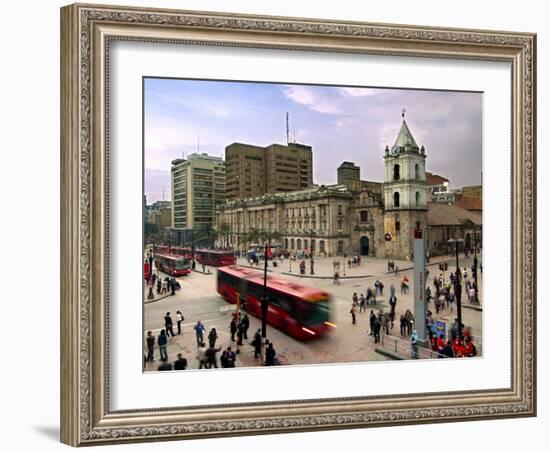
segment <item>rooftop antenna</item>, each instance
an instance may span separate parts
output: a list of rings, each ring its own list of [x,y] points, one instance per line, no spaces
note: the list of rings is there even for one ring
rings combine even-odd
[[[197,138],[197,153],[200,153],[200,135],[198,135]]]
[[[286,141],[287,145],[288,145],[290,141],[289,136],[289,114],[290,113],[286,112]]]
[[[165,190],[163,186],[162,193],[162,199],[164,203],[165,197]]]
[[[293,142],[296,143],[296,133],[294,130],[293,135]]]

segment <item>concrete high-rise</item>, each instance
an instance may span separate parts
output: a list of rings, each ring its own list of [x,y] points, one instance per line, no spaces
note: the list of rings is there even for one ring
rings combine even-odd
[[[207,230],[212,228],[215,216],[215,208],[225,202],[225,164],[221,157],[212,156],[204,154],[192,154],[186,159],[177,159],[172,161],[171,174],[172,206],[172,230],[176,232],[178,241],[187,240],[187,232],[193,230]]]
[[[360,180],[360,167],[355,165],[353,162],[344,161],[337,169],[337,180],[338,184],[350,185]]]
[[[308,189],[313,186],[312,167],[312,147],[294,142],[287,145],[273,144],[263,147],[240,143],[234,143],[226,147],[226,195],[228,200],[262,195],[267,193],[286,192]]]

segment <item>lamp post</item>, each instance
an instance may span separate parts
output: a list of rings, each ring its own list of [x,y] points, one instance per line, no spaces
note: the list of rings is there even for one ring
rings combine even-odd
[[[461,276],[459,264],[459,244],[464,242],[464,239],[449,239],[448,243],[455,246],[456,264],[455,292],[457,307],[458,333],[459,338],[462,339],[463,337],[462,322],[461,299],[461,292],[462,288],[461,281]]]
[[[154,259],[153,255],[151,251],[150,250],[148,255],[149,267],[149,287],[148,300],[151,300],[155,298],[153,290],[152,278],[153,272],[153,263]]]
[[[478,292],[478,279],[477,274],[478,270],[477,247],[477,228],[474,224],[474,256],[473,267],[474,289],[474,304],[478,305],[479,303]]]

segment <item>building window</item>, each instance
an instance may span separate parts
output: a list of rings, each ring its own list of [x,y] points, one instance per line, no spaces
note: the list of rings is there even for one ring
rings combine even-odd
[[[306,239],[304,239],[304,250],[307,250],[308,248],[308,240]]]
[[[291,248],[293,251],[294,247],[294,239],[291,239]]]
[[[285,238],[285,248],[288,249],[288,238]]]
[[[420,171],[419,164],[415,164],[415,179],[418,180],[420,179]]]
[[[337,252],[338,254],[342,254],[344,251],[344,242],[343,240],[339,240],[337,244]]]
[[[396,233],[400,233],[400,221],[397,219],[396,218],[395,227]]]
[[[338,215],[342,215],[342,205],[338,205]]]
[[[421,230],[421,224],[418,220],[416,223],[416,230]]]
[[[420,193],[417,191],[415,194],[415,203],[417,207],[420,205]]]
[[[325,253],[325,241],[323,240],[322,239],[319,243],[319,249],[320,253]]]
[[[360,221],[363,222],[368,222],[368,211],[366,210],[362,210],[360,213]]]
[[[297,250],[301,250],[301,239],[297,239],[296,243],[297,247]]]
[[[393,180],[395,181],[400,180],[400,166],[399,164],[395,164],[393,168]]]
[[[393,206],[395,207],[399,207],[400,203],[400,197],[399,192],[394,192],[393,197]]]
[[[342,220],[338,220],[338,231],[341,232],[342,230]]]
[[[311,252],[313,253],[315,250],[315,240],[312,239],[311,242]]]

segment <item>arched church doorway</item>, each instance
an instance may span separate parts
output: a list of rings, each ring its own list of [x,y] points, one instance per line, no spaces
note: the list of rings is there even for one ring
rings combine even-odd
[[[369,254],[369,238],[366,236],[364,236],[360,238],[360,254],[364,256],[368,256]]]

